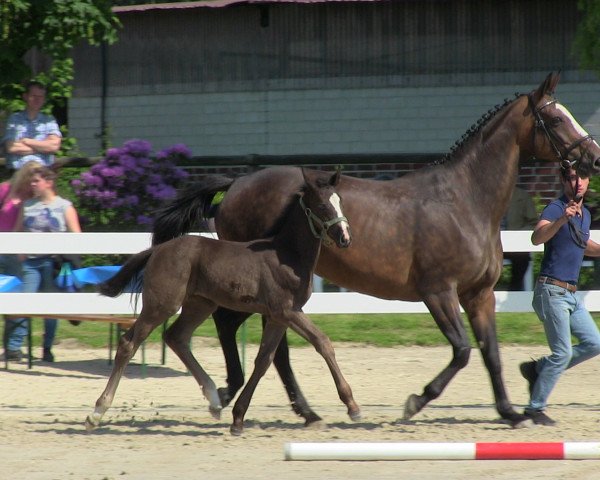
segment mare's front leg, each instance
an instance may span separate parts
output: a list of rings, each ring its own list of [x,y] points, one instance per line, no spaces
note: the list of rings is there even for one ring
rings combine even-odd
[[[191,351],[190,344],[193,333],[197,328],[217,307],[212,301],[198,297],[192,297],[192,300],[183,304],[181,314],[166,331],[164,337],[166,342],[181,360],[194,377],[197,382],[202,389],[203,394],[209,402],[209,411],[214,419],[220,419],[222,408],[221,400],[214,382],[198,362]]]
[[[431,294],[424,297],[424,301],[441,331],[448,340],[452,346],[453,356],[450,362],[430,383],[426,385],[421,395],[411,394],[406,402],[403,419],[408,420],[421,410],[432,400],[438,397],[456,374],[460,370],[468,364],[471,349],[468,336],[460,312],[458,297],[455,290],[451,289],[437,294]]]
[[[287,326],[267,319],[258,352],[255,361],[255,367],[248,381],[239,396],[232,410],[233,418],[233,422],[230,428],[231,435],[240,435],[243,431],[243,424],[245,415],[247,411],[254,392],[258,383],[267,370],[273,360],[277,346],[284,334]]]
[[[101,419],[105,413],[112,404],[116,391],[125,368],[132,358],[141,344],[156,327],[168,319],[169,314],[161,314],[157,309],[142,308],[142,311],[134,324],[120,339],[115,358],[113,368],[106,387],[104,391],[96,402],[95,408],[94,412],[87,417],[85,423],[87,431],[90,431],[99,426]]]
[[[495,398],[497,412],[515,428],[529,425],[532,421],[515,411],[508,397],[502,376],[502,371],[496,327],[495,314],[495,297],[492,288],[476,292],[472,297],[462,296],[461,301],[469,319],[475,337],[481,352],[484,363],[489,373]]]

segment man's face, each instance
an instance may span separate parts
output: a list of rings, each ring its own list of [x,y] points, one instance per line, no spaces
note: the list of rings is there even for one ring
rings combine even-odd
[[[27,106],[27,110],[33,111],[37,112],[40,111],[44,104],[46,99],[46,94],[45,90],[41,88],[36,86],[31,86],[28,91],[23,94],[23,98],[25,101]]]
[[[563,178],[563,183],[564,191],[570,196],[574,196],[583,197],[587,191],[589,184],[589,178],[585,178],[579,177],[574,169],[569,169],[567,176]]]

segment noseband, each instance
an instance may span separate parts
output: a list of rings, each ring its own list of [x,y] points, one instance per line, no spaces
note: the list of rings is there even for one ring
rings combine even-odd
[[[338,223],[345,221],[347,222],[347,218],[344,216],[334,218],[328,221],[324,222],[318,217],[304,204],[302,195],[299,198],[299,202],[307,217],[309,226],[314,237],[321,240],[325,245],[329,246],[333,244],[333,241],[327,236],[327,232],[330,227]],[[315,224],[320,230],[320,234],[315,226]]]
[[[559,160],[563,169],[574,167],[581,161],[582,155],[572,160],[568,158],[572,151],[578,147],[584,142],[593,138],[590,134],[587,135],[578,139],[569,146],[563,154],[558,147],[556,143],[560,143],[560,139],[555,133],[551,126],[548,126],[541,117],[540,112],[545,108],[558,102],[555,98],[547,102],[538,108],[535,105],[530,94],[528,96],[530,109],[532,110],[535,120],[535,127],[533,131],[532,143],[535,145],[535,136],[537,129],[541,129],[555,152],[556,155]]]

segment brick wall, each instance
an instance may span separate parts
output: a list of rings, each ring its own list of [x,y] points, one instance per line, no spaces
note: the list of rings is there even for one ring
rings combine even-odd
[[[561,183],[559,177],[559,164],[543,162],[536,162],[531,165],[522,166],[519,180],[517,185],[526,190],[543,205],[545,205],[559,195],[562,190]]]

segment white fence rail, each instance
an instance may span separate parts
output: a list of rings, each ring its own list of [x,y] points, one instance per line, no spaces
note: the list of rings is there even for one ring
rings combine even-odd
[[[151,240],[148,233],[1,233],[0,238],[0,252],[10,254],[41,254],[45,253],[60,254],[127,254],[136,253],[149,247]],[[104,297],[94,293],[0,293],[0,314],[25,314],[29,315],[48,314],[123,314],[132,313],[134,308],[130,294],[124,294],[117,298]],[[422,302],[411,302],[384,300],[352,292],[339,293],[314,293],[304,309],[306,313],[423,313],[428,311]],[[496,312],[531,312],[531,292],[511,292],[497,291],[496,296]],[[530,241],[531,231],[503,231],[502,236],[503,249],[507,252],[536,252],[543,251],[543,246],[533,246]],[[600,290],[578,292],[589,311],[600,311]],[[592,238],[600,243],[600,231],[592,231]],[[141,306],[141,297],[138,310]]]

